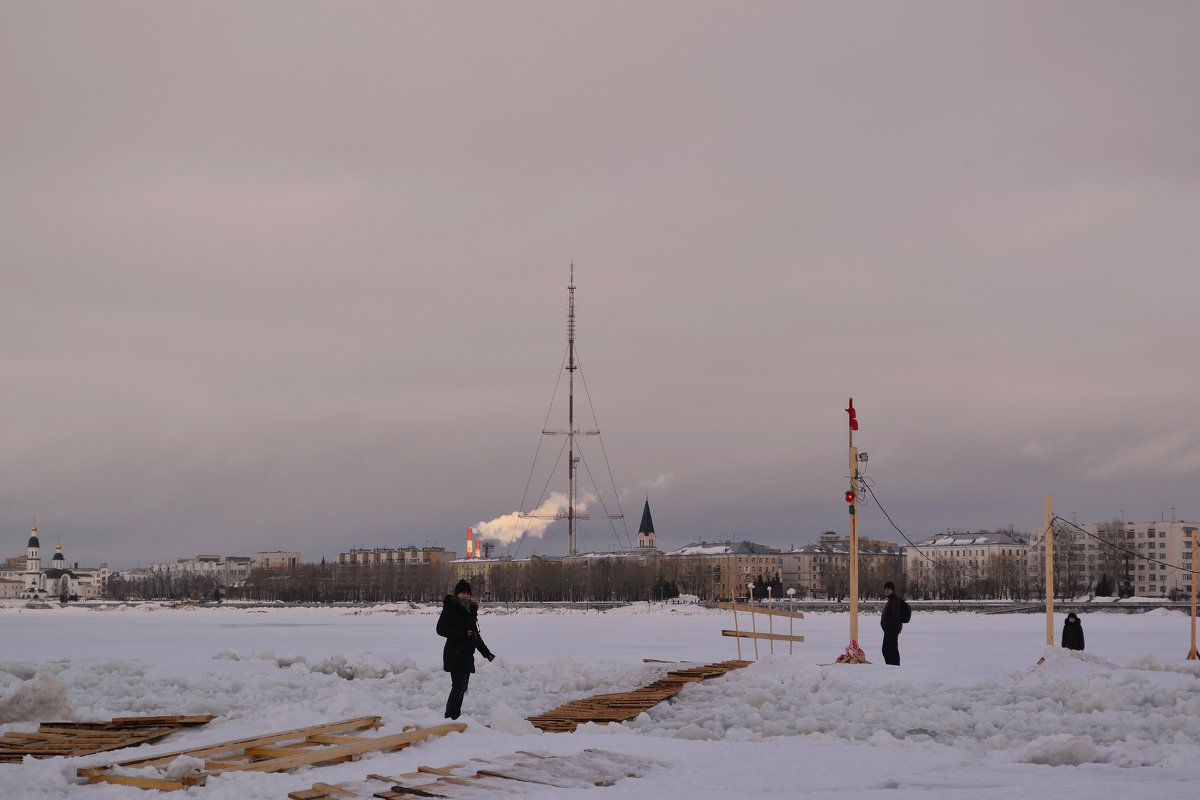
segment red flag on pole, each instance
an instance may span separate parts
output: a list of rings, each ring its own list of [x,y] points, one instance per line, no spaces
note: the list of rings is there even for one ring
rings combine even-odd
[[[849,400],[849,406],[846,410],[849,416],[849,422],[850,430],[857,431],[859,428],[858,422],[856,416],[856,412],[853,406],[853,401],[851,397]]]

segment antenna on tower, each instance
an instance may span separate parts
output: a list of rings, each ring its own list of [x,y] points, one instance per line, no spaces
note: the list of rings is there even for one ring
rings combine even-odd
[[[568,530],[568,556],[575,556],[575,521],[581,519],[592,519],[590,515],[576,513],[576,474],[580,456],[576,455],[575,437],[580,435],[599,436],[599,429],[582,431],[575,427],[574,412],[574,374],[579,369],[575,355],[575,302],[574,265],[571,261],[569,273],[567,326],[568,354],[566,369],[568,373],[568,426],[566,431],[550,430],[542,430],[543,435],[566,435],[568,439],[568,457],[567,461],[568,479],[568,507],[566,512],[553,515],[532,515],[521,513],[521,517],[527,519],[566,519]],[[623,519],[623,513],[611,514],[606,513],[596,517],[611,519]]]

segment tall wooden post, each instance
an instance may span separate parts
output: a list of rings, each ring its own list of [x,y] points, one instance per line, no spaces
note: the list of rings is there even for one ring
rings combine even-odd
[[[1191,648],[1186,660],[1200,660],[1197,651],[1197,584],[1200,577],[1197,573],[1198,558],[1197,545],[1197,529],[1193,528],[1192,532],[1191,589]]]
[[[769,642],[769,651],[773,656],[773,644],[774,640],[773,633],[773,613],[768,613],[769,633],[770,637]],[[768,596],[768,611],[773,612],[773,607],[772,586],[767,586]]]
[[[736,606],[737,604],[737,593],[736,589],[733,593],[732,601],[735,631],[735,638],[737,645],[738,661],[742,660],[742,657],[740,643],[740,632],[738,627],[737,612]]]
[[[792,636],[796,631],[792,630],[792,622],[797,619],[792,614],[794,608],[793,603],[796,598],[796,589],[787,589],[787,636]],[[1195,580],[1192,583],[1192,652],[1196,652],[1196,628],[1195,624],[1196,614],[1195,591]],[[787,639],[787,655],[792,655],[792,639]]]
[[[853,432],[858,429],[858,424],[852,398],[849,398],[848,407],[844,410],[848,413],[849,457],[849,490],[846,496],[850,516],[849,537],[848,568],[849,579],[850,639],[857,647],[858,637],[858,603],[859,595],[858,566],[859,550],[858,546],[857,513],[859,484],[858,477],[858,453],[853,444]]]
[[[1045,531],[1044,540],[1045,548],[1046,620],[1046,646],[1054,646],[1054,592],[1053,569],[1053,530],[1052,495],[1048,493],[1045,496]]]
[[[858,563],[857,498],[858,494],[857,477],[857,449],[852,444],[853,430],[850,434],[851,444],[849,452],[850,465],[850,490],[854,495],[849,507],[850,520],[849,549],[848,557],[849,565],[850,637],[852,641],[858,642],[858,614],[859,584]]]
[[[752,628],[755,656],[756,662],[759,657],[757,641],[758,642],[756,623],[756,602],[753,594],[754,588],[754,583],[748,583],[747,587],[750,593]]]

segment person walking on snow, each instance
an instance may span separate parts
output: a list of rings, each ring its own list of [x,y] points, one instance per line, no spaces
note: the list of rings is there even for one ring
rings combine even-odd
[[[898,644],[898,638],[903,626],[902,617],[901,601],[899,596],[895,594],[893,582],[889,581],[884,584],[884,591],[887,601],[881,616],[880,623],[884,633],[882,647],[882,654],[886,665],[900,665],[900,658]]]
[[[1084,651],[1084,636],[1080,620],[1074,612],[1067,614],[1062,632],[1061,645],[1064,648],[1080,651]]]
[[[479,604],[471,599],[471,584],[460,580],[454,587],[454,594],[448,594],[442,602],[442,614],[438,617],[437,628],[438,636],[446,636],[446,645],[442,650],[442,669],[450,673],[450,696],[446,701],[446,716],[450,719],[457,719],[462,712],[462,702],[467,693],[467,686],[475,669],[475,650],[489,661],[494,661],[496,657],[484,642],[479,633]]]

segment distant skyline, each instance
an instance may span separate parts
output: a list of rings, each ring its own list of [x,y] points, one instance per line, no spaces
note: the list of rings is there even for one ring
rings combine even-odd
[[[518,513],[543,425],[562,366],[570,263],[575,265],[578,352],[629,532],[649,496],[660,547],[741,538],[784,547],[846,530],[846,399],[853,396],[875,495],[911,540],[942,531],[1037,527],[1048,491],[1060,516],[1085,522],[1200,518],[1199,317],[1200,107],[1194,87],[1200,7],[1192,3],[1060,3],[542,2],[479,7],[444,4],[204,3],[0,4],[0,366],[0,553],[19,556],[35,516],[46,548],[61,539],[68,561],[124,567],[209,553],[290,550],[314,562],[354,547],[439,545],[462,553],[467,528]],[[873,502],[859,516],[860,536],[900,540]],[[565,554],[566,530],[557,523],[520,551]],[[616,547],[607,521],[580,528],[579,550]],[[566,493],[564,466],[547,489]]]

